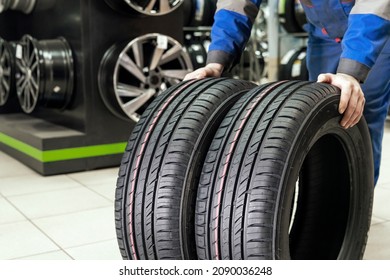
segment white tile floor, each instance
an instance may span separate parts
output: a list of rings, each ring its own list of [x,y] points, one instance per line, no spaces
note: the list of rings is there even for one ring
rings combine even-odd
[[[80,260],[120,260],[121,258],[116,241],[114,222],[114,193],[118,168],[113,168],[55,176],[42,177],[27,167],[0,151],[0,260],[18,259],[59,260],[75,259]],[[390,198],[390,122],[386,122],[382,168],[382,173],[375,191],[375,198],[372,225],[364,259],[383,259],[390,260]]]

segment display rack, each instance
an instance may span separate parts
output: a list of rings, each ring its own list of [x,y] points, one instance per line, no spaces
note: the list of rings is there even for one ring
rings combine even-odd
[[[182,42],[182,24],[182,9],[176,9],[170,13],[159,16],[138,15],[134,13],[121,13],[111,8],[105,1],[87,0],[78,1],[58,0],[46,0],[42,2],[52,2],[45,9],[33,10],[28,14],[19,11],[7,10],[0,14],[0,37],[8,41],[19,42],[24,35],[28,34],[38,41],[62,37],[66,39],[71,49],[74,65],[74,88],[71,99],[65,108],[53,108],[49,106],[38,106],[30,113],[17,111],[0,112],[0,149],[12,156],[41,174],[48,175],[88,170],[119,165],[129,136],[135,124],[134,121],[118,118],[106,107],[100,95],[98,85],[98,71],[103,56],[112,45],[129,40],[148,33],[161,33]]]

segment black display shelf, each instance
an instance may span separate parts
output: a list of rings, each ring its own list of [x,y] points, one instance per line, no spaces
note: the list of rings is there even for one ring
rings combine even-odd
[[[74,1],[62,0],[54,0],[43,9],[34,10],[29,14],[9,10],[0,14],[0,37],[10,42],[18,42],[26,33],[38,40],[47,40],[62,37],[66,39],[72,51],[74,63],[74,89],[68,107],[60,109],[40,106],[30,114],[26,114],[19,109],[0,111],[0,149],[9,154],[43,175],[49,175],[88,170],[119,165],[127,141],[135,124],[134,121],[121,119],[110,112],[105,105],[100,95],[98,85],[98,76],[99,66],[105,53],[112,45],[130,40],[149,33],[161,33],[183,42],[182,9],[180,8],[166,15],[152,17],[134,13],[118,13],[103,1],[89,0]]]

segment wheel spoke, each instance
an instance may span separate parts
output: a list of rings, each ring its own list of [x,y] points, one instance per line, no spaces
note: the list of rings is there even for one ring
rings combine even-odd
[[[34,62],[38,62],[36,61],[38,60],[35,55],[34,48],[32,49],[32,51],[30,47],[34,47],[29,43],[28,46],[29,47],[28,52],[26,55],[26,60],[28,64],[27,65],[31,67],[31,64],[32,66]]]
[[[150,70],[155,70],[156,68],[160,63],[160,61],[164,52],[164,49],[157,47],[156,47],[153,53],[152,59],[150,65]]]
[[[154,6],[156,2],[156,0],[151,0],[147,6],[146,5],[145,12],[146,12],[150,13],[154,7]]]
[[[37,69],[38,63],[37,59],[34,63],[33,62],[30,68],[31,72],[35,70],[36,67]]]
[[[36,106],[37,102],[39,93],[36,91],[30,86],[29,89],[30,93],[29,97],[30,103],[30,108],[32,108],[32,111]]]
[[[180,57],[182,52],[183,51],[181,46],[177,45],[172,46],[170,49],[165,52],[160,61],[160,65],[162,65],[166,63],[171,61]]]
[[[34,77],[33,76],[30,80],[31,84],[34,88],[36,90],[38,90],[38,84]]]
[[[143,45],[139,42],[135,42],[132,47],[132,49],[134,56],[137,67],[138,66],[141,70],[144,66],[144,62]]]
[[[124,104],[123,105],[122,109],[128,113],[129,115],[133,114],[140,108],[149,100],[155,95],[155,91],[151,89],[150,89],[146,91],[142,95]]]
[[[16,65],[20,72],[24,73],[22,74],[26,73],[26,69],[24,65],[24,61],[22,60],[17,59],[16,61]]]
[[[24,89],[24,108],[27,110],[29,107],[30,102],[29,101],[30,97],[29,96],[29,88],[26,86]]]
[[[6,52],[2,49],[4,48],[0,48],[0,63],[3,64],[5,60]]]
[[[160,13],[165,13],[169,12],[171,8],[170,7],[169,0],[160,0]]]
[[[38,98],[38,91],[37,91],[32,87],[31,86],[29,87],[32,99],[34,103],[35,103],[35,102]]]
[[[122,83],[118,83],[116,90],[118,96],[123,97],[137,97],[142,95],[143,93],[144,95],[144,91],[143,90],[137,87]]]
[[[25,76],[21,76],[23,77],[18,81],[20,82],[21,80],[21,83],[19,83],[20,85],[20,87],[23,91],[27,86],[27,82],[28,82]]]
[[[17,79],[16,83],[17,87],[22,88],[24,88],[20,85],[24,84],[25,80],[25,76],[23,75],[21,75],[19,79]]]
[[[3,88],[4,88],[6,92],[9,92],[10,88],[9,85],[5,79],[2,79],[1,82],[2,86],[3,84]]]
[[[8,77],[11,75],[11,69],[10,68],[6,68],[4,69],[3,70],[3,76]]]
[[[144,83],[146,82],[146,78],[144,74],[140,69],[126,53],[124,53],[120,56],[119,61],[120,65],[123,67],[134,76],[139,80]]]
[[[31,65],[35,64],[36,62],[37,64],[37,60],[33,51],[28,59],[28,64],[31,68]]]

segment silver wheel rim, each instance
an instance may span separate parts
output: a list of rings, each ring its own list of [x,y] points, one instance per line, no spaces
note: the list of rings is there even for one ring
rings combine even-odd
[[[9,50],[9,49],[6,48],[5,43],[4,41],[0,39],[0,106],[4,106],[7,101],[10,95],[12,84],[13,66],[11,61],[12,59],[12,55]]]
[[[0,0],[0,13],[9,9],[11,10],[18,11],[22,12],[26,14],[30,14],[33,10],[36,4],[36,0]]]
[[[54,108],[64,109],[70,101],[73,92],[74,78],[73,61],[72,52],[66,40],[61,37],[57,39],[38,41],[29,35],[25,35],[16,46],[16,91],[22,110],[26,113],[30,113],[34,111],[38,105]]]
[[[18,73],[16,76],[16,81],[17,95],[21,106],[24,112],[31,113],[36,107],[38,102],[40,91],[39,93],[40,85],[41,81],[40,80],[41,75],[40,70],[40,65],[39,54],[37,49],[35,45],[36,41],[32,37],[27,35],[23,37],[19,44],[17,46],[17,52],[18,54],[18,49],[21,50],[21,55],[17,55],[16,64]]]
[[[132,40],[118,55],[109,57],[109,60],[116,59],[115,65],[112,78],[112,84],[107,86],[113,86],[113,90],[115,97],[107,96],[110,92],[105,90],[106,85],[100,86],[102,96],[107,106],[114,114],[118,115],[115,108],[107,100],[115,100],[121,111],[121,115],[134,121],[138,122],[143,110],[152,99],[163,91],[175,84],[179,83],[183,79],[185,75],[193,70],[190,58],[179,42],[167,36],[153,33],[145,35]],[[99,72],[99,80],[104,79],[104,62]]]
[[[162,15],[170,13],[179,7],[184,1],[185,0],[125,0],[126,3],[134,9],[139,12],[148,15]]]

